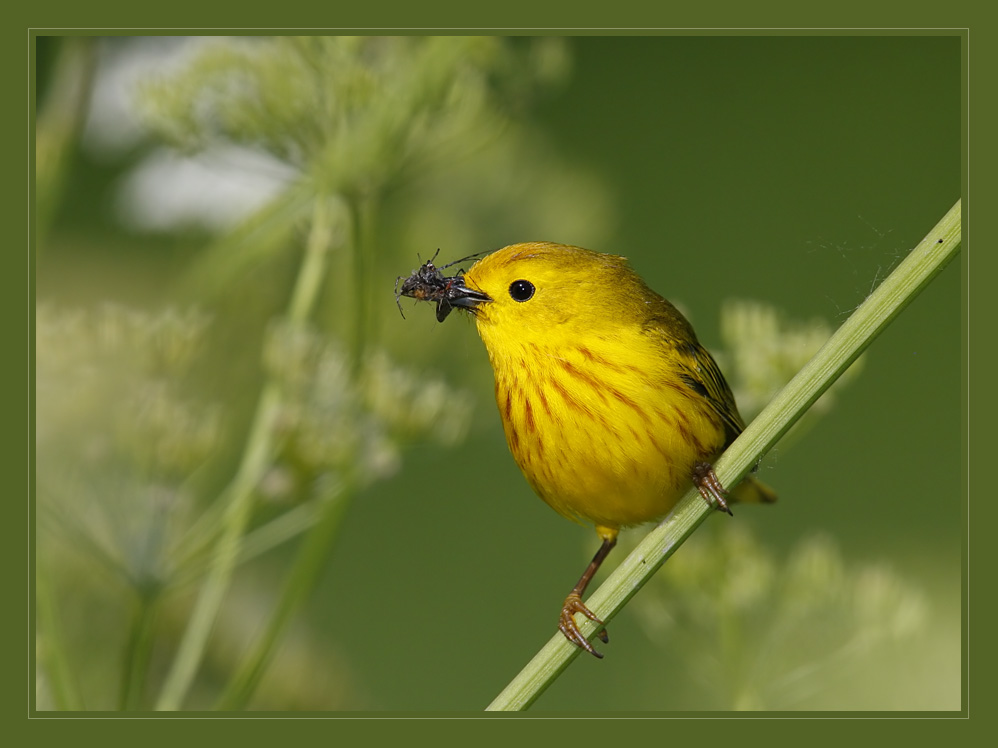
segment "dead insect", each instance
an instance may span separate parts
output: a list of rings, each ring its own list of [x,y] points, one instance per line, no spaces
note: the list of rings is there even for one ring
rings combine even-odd
[[[399,282],[403,280],[403,276],[397,276],[395,284],[395,292],[396,302],[404,320],[404,313],[400,300],[402,295],[424,301],[433,301],[439,298],[444,289],[444,276],[432,263],[440,252],[439,247],[431,259],[423,263],[406,278],[399,290]]]
[[[404,314],[400,300],[402,296],[437,303],[436,315],[438,322],[444,321],[454,307],[474,308],[472,302],[486,300],[487,296],[464,286],[463,270],[451,277],[445,277],[441,271],[449,267],[480,256],[485,252],[470,255],[438,268],[432,264],[439,252],[439,248],[431,259],[423,263],[407,277],[400,276],[396,279],[395,288],[396,302],[404,319]]]

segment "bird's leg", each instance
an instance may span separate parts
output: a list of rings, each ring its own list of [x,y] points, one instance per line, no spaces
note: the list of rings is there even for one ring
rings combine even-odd
[[[565,600],[560,616],[559,629],[569,641],[598,658],[603,658],[602,654],[595,650],[580,630],[574,618],[574,613],[580,613],[601,626],[603,622],[583,603],[581,598],[593,577],[602,563],[616,544],[616,532],[610,537],[604,537],[602,544],[580,579]],[[605,628],[601,628],[598,635],[604,643],[608,643],[608,635]]]
[[[694,484],[708,505],[732,515],[731,511],[726,500],[727,493],[710,464],[705,462],[699,462],[694,464],[692,479]]]

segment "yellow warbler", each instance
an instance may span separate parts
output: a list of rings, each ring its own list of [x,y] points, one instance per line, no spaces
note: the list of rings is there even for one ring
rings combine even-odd
[[[690,324],[673,305],[650,289],[621,257],[553,243],[537,242],[511,245],[481,258],[466,274],[446,277],[428,261],[405,282],[399,294],[437,302],[437,318],[442,321],[454,306],[472,312],[494,371],[496,399],[510,450],[530,485],[543,500],[565,517],[593,524],[603,544],[564,603],[558,627],[570,641],[601,658],[580,631],[573,615],[579,613],[603,624],[581,601],[587,585],[616,542],[619,530],[663,517],[693,483],[708,502],[728,512],[725,493],[710,464],[744,428],[729,387],[711,355],[700,345]],[[772,491],[749,476],[731,495],[741,501],[775,501]],[[600,639],[607,641],[605,628],[599,629]]]

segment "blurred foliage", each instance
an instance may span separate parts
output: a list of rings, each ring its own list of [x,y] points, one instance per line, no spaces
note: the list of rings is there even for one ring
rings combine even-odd
[[[525,646],[519,635],[482,645],[483,617],[512,573],[541,600],[552,595],[533,555],[509,553],[509,542],[569,551],[571,527],[555,537],[533,500],[510,501],[509,462],[491,404],[474,411],[468,384],[487,392],[485,360],[461,325],[397,318],[392,281],[440,248],[441,262],[515,241],[552,239],[651,260],[648,247],[662,248],[648,282],[691,300],[709,248],[734,242],[714,234],[729,224],[739,238],[695,308],[703,316],[736,287],[767,297],[789,288],[816,299],[806,272],[832,284],[842,252],[793,255],[810,238],[842,231],[842,218],[876,197],[891,196],[922,218],[936,210],[873,178],[892,169],[875,160],[893,152],[907,165],[915,152],[949,163],[946,148],[902,145],[900,134],[937,133],[943,125],[904,129],[888,122],[908,89],[856,42],[795,66],[748,40],[667,39],[667,65],[645,55],[662,40],[350,37],[182,39],[39,39],[47,70],[38,82],[35,172],[39,305],[36,311],[37,705],[40,709],[149,709],[167,678],[230,519],[234,478],[251,462],[248,523],[238,532],[238,565],[182,708],[358,709],[486,704]],[[924,601],[916,586],[883,569],[846,561],[830,540],[803,544],[783,561],[747,534],[710,535],[710,527],[673,558],[636,604],[649,631],[681,645],[669,650],[704,687],[691,708],[824,708],[853,701],[809,699],[853,672],[866,679],[896,642],[924,642]],[[748,418],[827,337],[827,325],[793,322],[772,307],[732,301],[722,311],[723,367]],[[663,686],[645,648],[616,692],[619,703],[662,698]],[[927,705],[953,704],[954,667],[950,621],[940,642],[919,652],[944,671]],[[299,615],[332,548],[341,554],[317,615]],[[847,116],[889,129],[891,149],[857,140]],[[831,189],[842,152],[851,156],[838,206],[795,186]],[[615,676],[575,668],[569,685],[591,694]],[[777,239],[789,212],[771,211],[789,183],[794,216],[816,214]],[[264,392],[276,401],[256,446],[249,435]],[[785,501],[766,520],[800,525],[803,502]],[[478,439],[451,461],[422,444],[455,445],[476,428]],[[766,41],[809,60],[822,40]],[[850,92],[869,79],[868,103],[848,106],[823,91]],[[950,193],[918,163],[908,185]],[[955,109],[944,102],[926,114],[922,89],[912,84],[915,111],[931,117]],[[224,194],[231,186],[259,188],[252,200],[232,206]],[[129,80],[121,111],[109,105],[108,85]],[[904,81],[920,82],[939,65],[927,56],[922,75],[899,63]],[[842,503],[811,501],[808,518],[824,509],[852,518]],[[678,687],[647,709],[675,708],[687,691]],[[569,102],[554,96],[577,70],[584,74]],[[482,453],[484,445],[507,470],[500,482]],[[816,446],[822,466],[840,465],[827,443]],[[889,213],[869,220],[891,226],[917,223]],[[547,631],[548,620],[533,626],[516,617],[516,632]],[[861,294],[874,273],[851,267]],[[766,259],[782,240],[790,261]],[[879,450],[875,477],[906,478],[883,469]],[[454,384],[430,373],[446,363]],[[828,290],[840,309],[856,300]],[[734,85],[743,66],[753,85]],[[926,40],[910,40],[921,62]],[[883,524],[865,522],[879,543]],[[887,488],[878,507],[891,512]]]
[[[95,67],[95,47],[84,39],[73,38],[61,45],[52,65],[51,80],[47,85],[48,93],[41,101],[36,101],[35,138],[35,217],[36,245],[42,245],[45,229],[50,225],[57,205],[64,198],[65,176],[70,166],[87,108]]]
[[[181,72],[145,86],[140,101],[150,127],[175,146],[194,152],[221,141],[259,148],[311,175],[318,191],[345,194],[379,191],[454,149],[469,150],[493,139],[511,120],[510,103],[517,104],[531,88],[563,73],[564,60],[557,42],[543,42],[536,56],[517,55],[501,37],[285,37],[274,39],[241,39],[208,45]]]
[[[396,472],[401,464],[400,446],[417,439],[433,438],[444,444],[453,444],[463,438],[468,428],[472,404],[469,394],[448,386],[443,380],[427,375],[419,376],[407,369],[394,365],[383,351],[369,353],[355,375],[343,348],[310,329],[292,328],[278,322],[268,332],[263,354],[266,368],[273,380],[280,383],[285,395],[278,423],[287,461],[294,463],[295,472],[314,478],[332,465],[350,473],[358,487]],[[267,479],[267,497],[275,498],[284,492],[276,487],[287,483],[273,474],[282,464],[280,458]]]
[[[41,527],[58,533],[57,549],[85,549],[136,588],[168,586],[175,578],[191,579],[181,562],[190,562],[194,500],[207,488],[196,479],[219,454],[224,441],[238,440],[237,434],[223,433],[223,405],[185,397],[190,369],[202,355],[211,320],[198,311],[150,313],[109,304],[94,310],[61,310],[44,303],[36,311],[37,448],[47,467],[38,480]],[[287,392],[278,421],[282,448],[259,489],[262,500],[293,505],[322,494],[316,487],[343,480],[345,474],[360,476],[360,485],[392,474],[400,468],[402,445],[413,439],[432,438],[451,445],[466,433],[471,407],[469,396],[441,381],[391,364],[384,353],[372,353],[354,378],[341,347],[311,330],[288,331],[275,324],[264,350],[265,366]]]
[[[854,702],[872,710],[898,708],[901,704],[879,692],[879,686],[863,689],[864,677],[923,635],[928,621],[928,601],[922,591],[883,565],[848,564],[831,538],[819,536],[801,540],[785,560],[776,558],[743,524],[723,523],[696,534],[669,561],[633,602],[650,639],[674,654],[703,693],[699,708],[725,710],[783,710],[825,708],[835,700],[827,695],[840,683],[851,683]],[[911,697],[902,690],[892,696]]]
[[[156,316],[110,304],[95,310],[60,310],[44,303],[36,311],[36,445],[40,466],[37,484],[40,528],[56,531],[51,547],[44,532],[40,538],[44,551],[53,552],[82,547],[139,590],[165,586],[174,573],[179,550],[172,547],[186,538],[193,508],[190,478],[218,448],[221,428],[219,406],[186,398],[183,380],[204,341],[208,320],[198,312],[168,310]]]
[[[726,372],[741,414],[747,423],[753,419],[830,338],[835,329],[822,319],[799,321],[789,319],[771,304],[754,300],[730,299],[722,303],[720,324],[723,349],[717,355],[722,370]],[[862,372],[864,358],[860,356],[843,374],[829,390],[820,397],[795,426],[795,430],[831,408],[839,391]]]

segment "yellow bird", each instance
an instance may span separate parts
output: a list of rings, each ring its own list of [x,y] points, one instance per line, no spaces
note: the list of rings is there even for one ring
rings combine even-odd
[[[581,601],[588,584],[615,544],[620,529],[660,519],[693,484],[710,504],[729,512],[724,491],[710,464],[745,427],[729,387],[711,355],[700,345],[688,320],[669,302],[650,289],[621,257],[554,243],[534,242],[507,246],[483,257],[467,273],[448,278],[427,262],[404,283],[400,294],[437,302],[437,318],[442,321],[453,307],[471,311],[494,371],[496,399],[509,448],[530,485],[547,504],[567,518],[593,524],[603,544],[563,604],[558,627],[570,641],[598,657],[602,657],[579,631],[574,613],[603,624]],[[749,476],[731,494],[741,501],[775,501],[775,493]],[[598,634],[606,642],[605,627]]]

